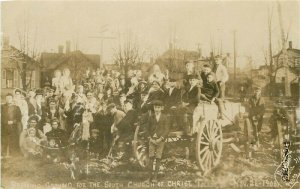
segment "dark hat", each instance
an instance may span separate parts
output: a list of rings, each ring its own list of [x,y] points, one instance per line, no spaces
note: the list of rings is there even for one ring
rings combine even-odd
[[[160,100],[154,100],[152,103],[153,106],[164,106],[162,101]]]
[[[172,78],[171,79],[170,77],[169,82],[176,82],[176,80]]]
[[[46,89],[48,90],[46,91],[52,92],[50,91],[54,92],[55,90],[55,88],[54,87],[50,87]]]
[[[110,103],[107,107],[108,112],[109,111],[115,107],[116,107],[116,104],[114,103]]]
[[[16,88],[14,93],[18,92],[21,93],[23,92],[21,90],[17,88],[17,90]]]
[[[197,75],[193,74],[189,75],[188,74],[188,79],[198,79]]]
[[[40,118],[39,117],[38,115],[32,115],[28,118],[28,122],[32,121],[30,120],[36,120],[34,121],[38,122]]]
[[[220,59],[224,58],[220,55],[217,55],[213,58],[217,59],[220,58]]]
[[[52,119],[51,120],[51,125],[53,122],[57,122],[59,124],[60,123],[58,119],[55,117]]]
[[[140,80],[139,83],[141,84],[142,83],[147,84],[147,81],[143,80]]]
[[[36,92],[36,96],[39,95],[43,95],[43,90],[41,89],[37,89]]]
[[[118,96],[123,97],[125,96],[126,98],[126,94],[124,93],[122,93]]]
[[[152,85],[156,84],[160,86],[160,83],[158,81],[154,81],[153,80]]]
[[[192,64],[196,61],[192,60],[189,60],[185,63],[187,64],[192,63]]]
[[[128,99],[127,100],[126,99],[124,103],[126,104],[127,103],[133,104],[133,100],[132,99]]]
[[[50,97],[49,100],[49,105],[51,103],[55,103],[55,105],[57,101],[56,101],[54,97]]]
[[[91,133],[99,133],[100,132],[99,129],[95,128],[92,128],[91,131]]]
[[[258,86],[254,87],[254,89],[255,91],[260,90],[261,90],[261,87]]]

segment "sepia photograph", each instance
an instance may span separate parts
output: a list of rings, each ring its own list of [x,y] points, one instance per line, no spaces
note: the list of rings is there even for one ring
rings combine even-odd
[[[247,189],[300,189],[300,84],[300,0],[229,1],[225,0],[214,1],[196,0],[191,1],[177,0],[112,1],[106,0],[76,1],[69,0],[51,1],[15,1],[0,1],[1,22],[1,54],[1,167],[0,189],[141,189],[145,188],[162,189],[240,188]]]

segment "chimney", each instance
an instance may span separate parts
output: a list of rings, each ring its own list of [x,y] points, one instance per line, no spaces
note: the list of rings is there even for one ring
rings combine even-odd
[[[3,42],[2,46],[3,44],[3,49],[8,49],[10,44],[9,43],[9,37],[8,36],[4,36],[3,38]]]
[[[63,47],[64,49],[63,45],[59,45],[58,48],[58,53],[62,54],[63,52]]]
[[[71,43],[68,39],[66,42],[66,54],[70,53],[70,47]]]
[[[292,41],[289,41],[289,49],[293,49],[292,45]]]

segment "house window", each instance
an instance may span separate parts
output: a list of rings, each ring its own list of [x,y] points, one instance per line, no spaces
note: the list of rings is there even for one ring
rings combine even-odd
[[[17,87],[17,70],[13,69],[5,69],[3,70],[2,71],[2,88],[12,88]]]
[[[27,71],[26,74],[26,86],[27,84],[29,88],[34,88],[35,86],[35,71]]]

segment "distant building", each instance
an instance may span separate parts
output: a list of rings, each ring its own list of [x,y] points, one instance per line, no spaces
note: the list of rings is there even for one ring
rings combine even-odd
[[[293,96],[299,96],[299,84],[300,64],[300,50],[298,49],[294,49],[292,45],[292,44],[291,40],[289,43],[289,47],[287,50],[288,68],[288,83],[290,84],[292,97]],[[283,62],[284,59],[283,54],[281,50],[279,53],[274,56],[273,55],[274,65],[277,71],[274,73],[275,81],[276,85],[284,92],[284,86],[286,78],[285,67],[284,69]]]
[[[163,53],[163,54],[156,58],[155,63],[159,65],[162,70],[168,70],[170,74],[170,76],[174,78],[175,79],[181,78],[186,69],[185,68],[185,63],[189,61],[193,61],[195,65],[195,70],[198,71],[202,68],[202,66],[208,62],[208,60],[202,57],[200,53],[196,51],[185,50],[181,49],[178,49],[174,48],[170,43],[169,49]]]
[[[12,93],[15,88],[23,89],[23,85],[21,75],[21,71],[26,70],[26,89],[34,88],[38,88],[40,85],[40,67],[39,63],[32,58],[20,51],[20,50],[9,44],[9,38],[4,36],[3,40],[1,54],[1,80],[2,78],[1,87],[1,95],[2,97],[8,93]]]
[[[41,72],[42,78],[41,82],[43,86],[46,82],[51,82],[51,78],[52,78],[55,70],[62,70],[65,68],[69,68],[71,72],[71,76],[74,82],[75,83],[80,81],[82,76],[88,68],[95,70],[99,67],[100,67],[100,57],[99,55],[91,54],[85,54],[79,50],[73,51],[71,51],[70,47],[70,43],[68,40],[66,43],[66,49],[65,53],[63,50],[63,46],[58,46],[58,51],[57,53],[53,53],[43,52],[41,55],[40,64],[41,62]]]

